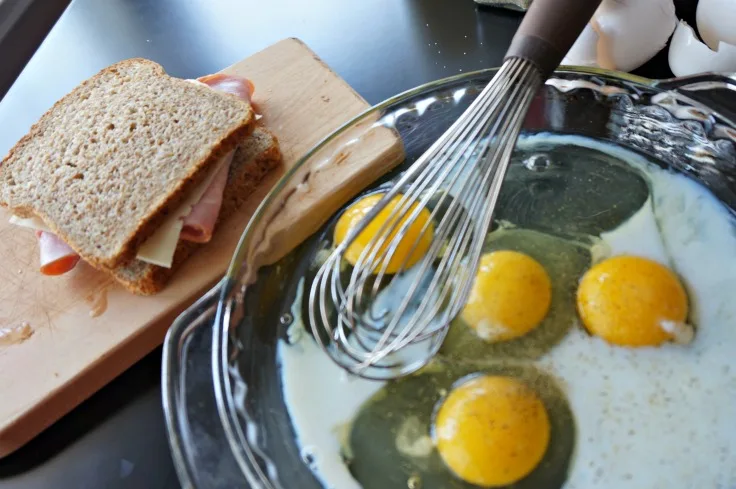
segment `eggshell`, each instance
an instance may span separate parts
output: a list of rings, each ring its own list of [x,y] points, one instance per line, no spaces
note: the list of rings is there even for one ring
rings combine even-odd
[[[673,0],[603,0],[590,23],[586,27],[564,59],[562,64],[592,66],[623,71],[631,71],[642,65],[664,48],[677,23]]]
[[[590,22],[588,23],[563,60],[562,64],[582,66],[599,67],[603,67],[598,63],[597,46],[599,39],[598,33],[593,28]]]
[[[707,46],[713,50],[718,50],[719,41],[733,45],[736,45],[736,0],[699,0],[696,13],[696,21],[698,32],[700,36]]]
[[[736,71],[736,46],[722,42],[718,44],[716,52],[698,40],[692,28],[682,20],[676,29],[669,47],[668,59],[671,70],[675,76],[685,76],[705,72],[731,72]]]

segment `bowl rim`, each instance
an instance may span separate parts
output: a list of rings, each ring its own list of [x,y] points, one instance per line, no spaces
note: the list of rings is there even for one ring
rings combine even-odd
[[[254,227],[258,225],[265,212],[284,189],[293,176],[316,154],[345,131],[363,119],[390,106],[426,91],[455,83],[493,74],[499,70],[500,66],[462,73],[439,79],[419,85],[399,93],[372,106],[345,122],[303,154],[291,167],[287,169],[259,204],[250,219],[239,239],[225,274],[225,280],[237,282],[237,275],[243,263],[247,249],[246,245]],[[549,79],[562,75],[580,75],[605,77],[615,81],[633,84],[665,92],[671,90],[691,90],[696,91],[723,88],[736,92],[736,73],[705,73],[687,76],[662,79],[652,79],[629,73],[594,67],[561,65],[553,73]],[[715,108],[706,106],[714,114],[736,126],[736,122],[722,115]],[[704,104],[685,95],[679,97],[690,104],[703,106]],[[225,300],[229,287],[224,287],[220,299]]]

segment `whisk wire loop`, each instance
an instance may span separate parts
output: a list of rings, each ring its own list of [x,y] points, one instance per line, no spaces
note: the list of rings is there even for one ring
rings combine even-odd
[[[309,298],[309,319],[313,333],[321,347],[342,367],[362,377],[384,379],[405,375],[425,365],[440,348],[451,322],[462,309],[469,294],[508,165],[529,105],[543,81],[540,73],[529,61],[511,57],[456,122],[416,161],[336,247],[317,272],[311,286]],[[349,273],[345,273],[345,254],[360,236],[363,247]],[[370,238],[360,235],[380,215],[383,220]]]

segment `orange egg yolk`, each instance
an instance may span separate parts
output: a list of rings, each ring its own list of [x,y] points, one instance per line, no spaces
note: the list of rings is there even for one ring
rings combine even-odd
[[[615,345],[633,347],[656,346],[668,341],[688,342],[692,337],[692,329],[685,324],[688,313],[688,302],[686,293],[678,278],[671,270],[657,262],[636,256],[617,256],[605,260],[595,265],[583,277],[577,290],[577,309],[584,326],[592,333]]]
[[[482,338],[488,341],[504,341],[524,335],[540,324],[547,314],[551,301],[551,280],[542,265],[529,256],[519,252],[503,250],[482,255],[470,296],[462,312],[462,318]]]
[[[345,253],[345,257],[350,264],[355,265],[363,252],[372,242],[381,231],[386,237],[381,245],[374,261],[374,272],[380,271],[384,265],[382,259],[390,248],[393,239],[412,213],[417,207],[416,202],[401,212],[403,216],[391,233],[387,234],[392,224],[399,218],[393,214],[400,205],[401,195],[397,195],[386,205],[348,247]],[[385,273],[394,274],[402,269],[407,269],[416,264],[426,253],[430,247],[433,238],[434,228],[430,218],[430,212],[426,209],[422,209],[405,230],[386,266]],[[384,194],[373,194],[359,200],[348,208],[340,217],[335,227],[334,234],[335,243],[341,243],[347,236],[380,200]],[[388,222],[389,223],[382,232],[381,227]]]
[[[459,477],[467,482],[485,487],[504,486],[518,481],[533,471],[545,454],[550,438],[550,422],[545,407],[535,392],[521,381],[510,377],[485,375],[471,379],[451,391],[438,410],[435,421],[435,443],[443,461]]]

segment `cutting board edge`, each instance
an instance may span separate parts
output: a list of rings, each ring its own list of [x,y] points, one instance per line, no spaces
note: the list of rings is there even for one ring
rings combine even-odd
[[[115,379],[162,344],[173,321],[192,304],[182,303],[180,307],[163,315],[140,327],[137,332],[129,336],[114,348],[109,350],[95,362],[91,363],[79,374],[50,392],[27,410],[21,412],[0,426],[0,459],[12,454]],[[203,294],[210,288],[204,288],[199,295]],[[211,287],[216,285],[218,281],[213,281]],[[30,424],[34,429],[27,429]]]

